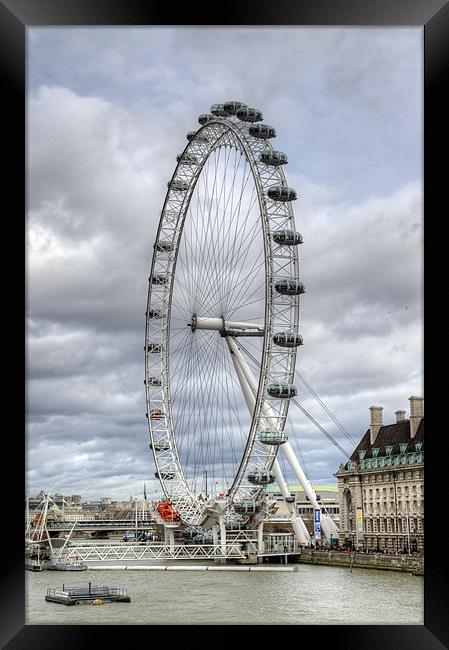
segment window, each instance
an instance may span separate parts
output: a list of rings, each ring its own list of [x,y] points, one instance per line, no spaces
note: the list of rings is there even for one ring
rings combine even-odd
[[[406,450],[408,443],[400,443],[399,445],[401,455],[402,454],[404,454]]]
[[[377,458],[379,452],[379,448],[372,448],[372,456],[373,458]]]
[[[422,446],[422,442],[416,442],[415,445],[415,449],[417,452],[421,451]]]
[[[386,454],[387,456],[391,456],[392,451],[393,447],[392,445],[389,445],[385,447]]]
[[[362,460],[364,459],[366,452],[366,450],[359,450],[359,459]]]

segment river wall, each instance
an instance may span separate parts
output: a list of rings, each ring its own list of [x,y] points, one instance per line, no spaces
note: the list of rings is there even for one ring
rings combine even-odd
[[[307,549],[302,549],[300,556],[295,556],[295,561],[301,563],[332,566],[343,566],[349,568],[370,568],[375,569],[408,572],[418,575],[424,575],[424,561],[422,557],[404,555],[398,556],[386,555],[379,553],[370,554],[358,553],[345,553],[333,551],[327,551]]]

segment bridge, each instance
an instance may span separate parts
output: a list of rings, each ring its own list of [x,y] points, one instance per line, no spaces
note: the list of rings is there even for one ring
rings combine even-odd
[[[52,521],[47,519],[46,526],[49,531],[62,532],[70,531],[73,527],[75,531],[109,531],[118,530],[122,531],[131,530],[147,530],[157,525],[163,523],[151,518],[143,518],[145,519],[101,520],[80,520],[76,522],[62,521]]]
[[[120,562],[162,560],[219,560],[242,561],[248,560],[257,561],[257,557],[271,557],[278,556],[299,555],[301,551],[296,540],[291,533],[263,535],[262,544],[250,535],[239,532],[223,544],[219,543],[205,544],[170,544],[157,542],[131,543],[115,543],[99,544],[79,542],[72,542],[61,550],[55,549],[54,561],[70,562],[78,560],[87,564],[115,561]]]

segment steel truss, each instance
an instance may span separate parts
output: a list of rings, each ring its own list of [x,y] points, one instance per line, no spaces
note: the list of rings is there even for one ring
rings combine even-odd
[[[101,544],[91,545],[75,544],[64,551],[61,555],[63,562],[78,559],[83,562],[104,562],[113,560],[122,561],[145,560],[158,560],[165,559],[169,560],[186,559],[196,560],[203,559],[244,559],[248,556],[242,548],[242,544],[238,541],[224,546],[215,544],[205,545],[196,544],[188,545],[152,544]]]

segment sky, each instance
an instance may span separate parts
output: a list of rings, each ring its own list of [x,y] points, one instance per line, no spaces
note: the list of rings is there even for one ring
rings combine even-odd
[[[395,410],[409,411],[409,396],[423,394],[422,52],[423,28],[248,28],[143,27],[137,28],[28,28],[27,133],[27,493],[47,492],[122,499],[142,493],[144,481],[149,497],[161,496],[148,443],[143,352],[148,277],[158,222],[176,157],[186,144],[186,132],[198,128],[197,117],[215,103],[236,99],[262,110],[266,122],[276,127],[275,148],[287,153],[286,178],[300,196],[293,206],[297,227],[305,239],[300,249],[301,277],[308,291],[301,298],[301,333],[305,339],[297,360],[298,370],[357,442],[369,426],[369,405],[382,405],[384,424],[395,422]],[[345,458],[301,412],[290,412],[290,439],[303,458],[309,480],[318,485],[336,484],[334,474]],[[350,454],[354,448],[304,386],[299,401]]]

